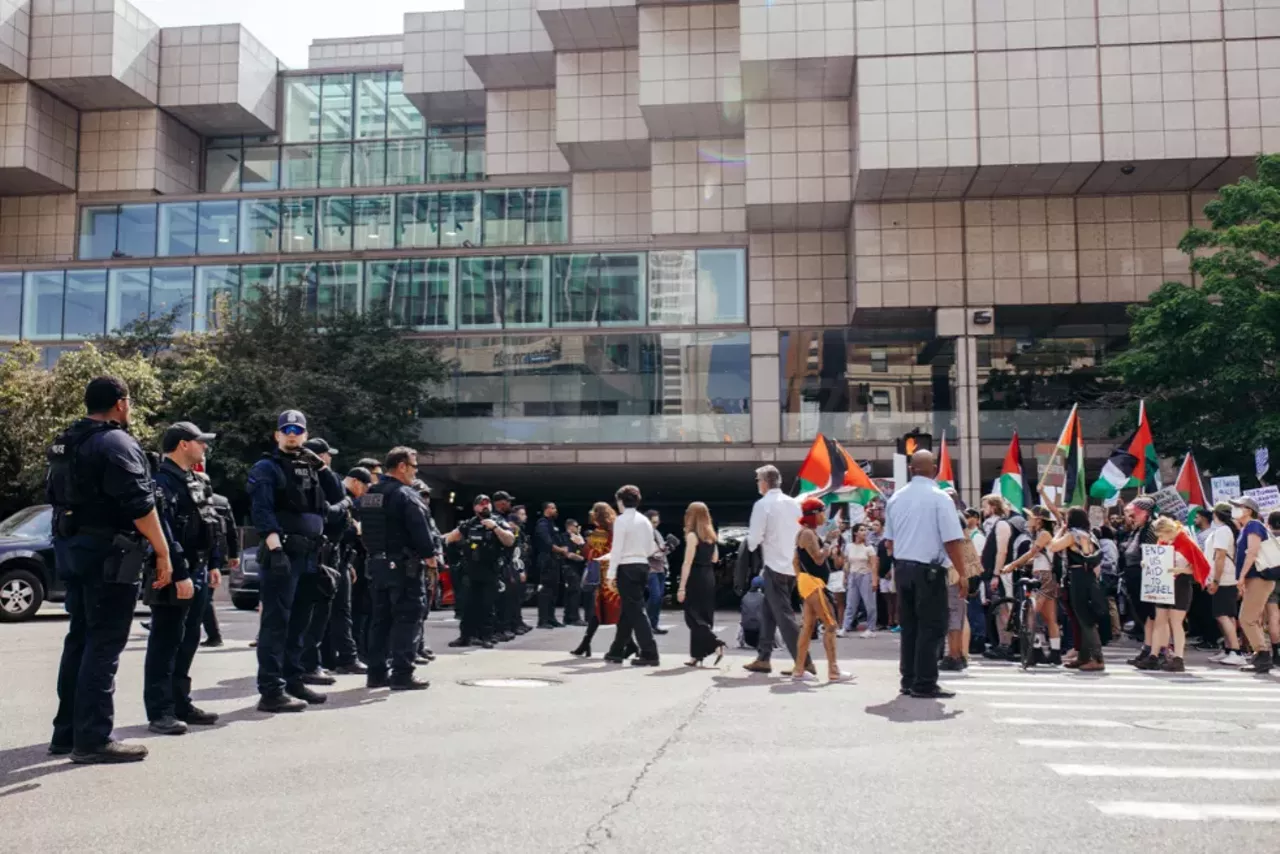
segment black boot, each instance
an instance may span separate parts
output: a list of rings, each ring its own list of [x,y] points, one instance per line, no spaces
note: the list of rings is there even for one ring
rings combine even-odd
[[[259,711],[271,713],[290,713],[303,711],[307,704],[300,700],[295,699],[281,692],[276,694],[262,696],[257,707]]]
[[[592,652],[589,643],[584,641],[575,649],[569,652],[570,654],[577,657],[588,658],[592,658]]]
[[[1260,652],[1255,654],[1250,664],[1240,669],[1246,672],[1253,672],[1262,674],[1269,673],[1273,665],[1273,654],[1270,650]]]
[[[1046,663],[1050,666],[1060,666],[1062,663],[1062,659],[1061,650],[1056,650],[1050,649]]]
[[[391,691],[409,691],[424,690],[431,686],[429,682],[411,675],[403,678],[393,678],[390,682],[390,687]]]
[[[317,705],[322,704],[327,701],[327,696],[312,690],[305,684],[300,681],[291,681],[286,686],[286,693],[310,705]]]

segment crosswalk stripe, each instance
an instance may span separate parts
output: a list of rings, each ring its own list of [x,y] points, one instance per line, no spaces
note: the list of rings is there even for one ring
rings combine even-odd
[[[1049,763],[1045,766],[1061,776],[1157,779],[1197,779],[1223,781],[1265,781],[1280,780],[1280,769],[1231,768],[1225,767],[1176,767],[1064,764]]]
[[[1105,729],[1133,728],[1130,724],[1122,722],[1103,719],[1072,719],[1068,718],[1042,719],[1020,717],[996,718],[995,723],[999,724],[1019,726],[1073,727]]]
[[[1116,801],[1112,802],[1094,802],[1093,806],[1106,815],[1121,817],[1152,818],[1167,821],[1194,821],[1227,820],[1267,822],[1280,821],[1280,806],[1267,805],[1174,803],[1160,802]]]
[[[975,683],[975,687],[999,689],[1013,687],[1034,691],[1079,691],[1168,692],[1179,694],[1193,693],[1238,695],[1243,694],[1267,695],[1280,702],[1280,689],[1274,688],[1230,685],[1174,684],[1141,684],[1097,681],[1080,684],[1074,684],[1068,681],[1043,681],[1035,684],[1014,680],[983,679]]]
[[[1152,694],[1145,694],[1141,692],[1126,693],[1132,690],[1125,686],[1115,686],[1118,693],[1093,693],[1089,691],[1074,691],[1070,693],[1056,693],[1052,695],[1073,699],[1105,699],[1114,698],[1164,700],[1192,700],[1217,701],[1228,700],[1232,702],[1263,704],[1280,704],[1280,693],[1265,697],[1239,696],[1222,697],[1218,696],[1196,696],[1199,692],[1191,692]],[[1025,696],[1030,692],[1023,690],[993,689],[964,690],[964,695],[979,696]],[[1205,694],[1210,689],[1204,689]]]
[[[1178,752],[1222,754],[1227,753],[1256,754],[1280,754],[1280,746],[1275,745],[1241,744],[1226,745],[1206,744],[1181,744],[1166,742],[1104,741],[1028,738],[1018,740],[1019,744],[1026,747],[1054,749],[1094,749],[1126,751]]]
[[[1209,706],[1169,706],[1162,703],[1153,703],[1144,705],[1090,704],[1072,704],[1066,708],[1061,702],[1054,703],[992,702],[986,704],[991,708],[1001,709],[1040,710],[1061,712],[1065,710],[1075,712],[1079,711],[1184,713],[1270,714],[1273,710],[1261,707],[1237,707],[1225,706],[1215,703],[1221,698],[1204,698],[1216,704]],[[974,692],[967,691],[959,696],[966,696]],[[1161,699],[1149,697],[1145,699],[1156,700]]]
[[[1280,730],[1280,723],[1261,723],[1256,726],[1261,729],[1274,730]]]
[[[1185,670],[1177,673],[1162,671],[1141,671],[1131,668],[1117,668],[1113,666],[1104,672],[1107,679],[1122,678],[1145,679],[1151,681],[1171,681],[1209,677],[1280,685],[1280,679],[1273,677],[1259,679],[1260,674],[1240,670],[1233,667],[1205,667],[1187,666]],[[971,660],[967,672],[981,671],[988,674],[1047,679],[1056,676],[1063,676],[1082,679],[1097,679],[1101,674],[1080,673],[1070,669],[1047,666],[1039,666],[1023,671],[1021,667],[1013,664],[1002,665],[980,664]]]

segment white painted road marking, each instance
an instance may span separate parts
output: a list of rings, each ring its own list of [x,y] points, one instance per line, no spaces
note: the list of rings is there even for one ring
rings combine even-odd
[[[1160,705],[1156,707],[1149,705],[1081,704],[1066,706],[1061,703],[1038,703],[992,702],[987,704],[991,708],[1006,709],[1037,710],[1061,712],[1065,710],[1074,711],[1134,712],[1187,713],[1272,714],[1275,710],[1263,707],[1234,707],[1215,704],[1211,706],[1170,706]],[[1222,698],[1204,698],[1208,701],[1218,701]],[[967,696],[976,692],[965,691],[961,696]]]
[[[1017,740],[1021,746],[1051,749],[1097,749],[1123,751],[1187,752],[1200,753],[1280,754],[1280,745],[1258,745],[1182,744],[1163,742],[1101,741],[1045,739],[1030,738]]]
[[[1111,802],[1094,802],[1093,806],[1106,815],[1120,817],[1152,818],[1167,821],[1194,821],[1227,820],[1266,822],[1280,821],[1280,806],[1264,805],[1177,803],[1125,801]]]
[[[1269,781],[1280,780],[1280,769],[1229,768],[1225,767],[1181,767],[1057,764],[1050,763],[1045,766],[1061,776],[1158,779],[1195,779],[1225,781]]]
[[[1052,695],[1065,698],[1098,699],[1125,698],[1129,699],[1170,700],[1198,700],[1197,692],[1166,693],[1157,695],[1140,692],[1129,693],[1134,690],[1128,686],[1115,686],[1117,693],[1096,693],[1091,689],[1087,691],[1072,691],[1068,693]],[[1207,702],[1217,702],[1225,700],[1239,703],[1280,704],[1280,692],[1270,692],[1269,696],[1262,697],[1233,695],[1228,697],[1206,696],[1201,699]],[[962,692],[967,696],[1024,696],[1029,693],[1040,693],[1021,690],[997,689],[975,689]],[[1206,692],[1214,689],[1201,689]]]
[[[1010,718],[997,718],[994,722],[998,724],[1021,726],[1075,727],[1105,729],[1132,728],[1131,724],[1122,722],[1102,719],[1072,719],[1068,718],[1044,719],[1014,717]]]

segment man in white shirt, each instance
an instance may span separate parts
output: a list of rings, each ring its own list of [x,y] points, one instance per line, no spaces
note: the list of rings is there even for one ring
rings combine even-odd
[[[757,659],[744,667],[747,671],[770,674],[775,627],[779,629],[790,656],[794,661],[799,631],[792,603],[796,582],[793,562],[800,525],[801,508],[799,502],[781,491],[781,475],[776,467],[767,464],[756,471],[758,489],[762,497],[753,507],[746,544],[747,550],[762,549],[765,604],[762,615]],[[812,660],[807,660],[806,670],[817,675]]]
[[[1220,625],[1224,640],[1224,651],[1211,657],[1210,662],[1239,667],[1247,662],[1240,652],[1240,643],[1236,628],[1236,617],[1239,608],[1238,597],[1238,583],[1235,564],[1236,538],[1231,527],[1227,524],[1231,519],[1231,505],[1225,502],[1221,502],[1213,508],[1211,525],[1207,530],[1202,547],[1211,570],[1204,591],[1210,595],[1212,613]]]
[[[608,557],[610,578],[615,578],[621,602],[621,612],[613,643],[604,658],[605,662],[621,664],[625,658],[625,651],[633,635],[640,652],[632,662],[632,666],[659,666],[659,655],[645,608],[645,596],[649,574],[649,558],[658,548],[650,521],[636,511],[642,498],[639,489],[631,484],[620,488],[615,496],[620,514],[613,526],[612,550]]]

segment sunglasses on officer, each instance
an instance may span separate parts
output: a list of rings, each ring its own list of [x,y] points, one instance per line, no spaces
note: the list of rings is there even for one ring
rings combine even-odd
[[[304,428],[298,425],[291,424],[287,424],[280,428],[280,432],[285,435],[294,436],[302,435],[306,432]]]

